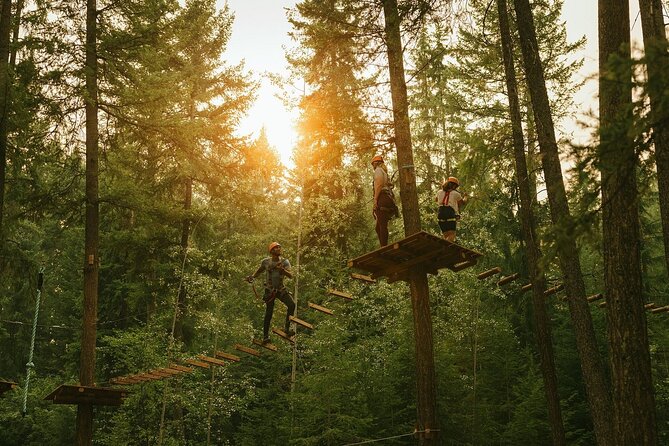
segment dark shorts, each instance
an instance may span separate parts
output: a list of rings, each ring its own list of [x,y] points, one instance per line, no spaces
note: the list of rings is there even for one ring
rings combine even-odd
[[[452,231],[456,231],[457,216],[454,209],[449,206],[442,206],[439,212],[438,223],[440,228],[442,232]]]

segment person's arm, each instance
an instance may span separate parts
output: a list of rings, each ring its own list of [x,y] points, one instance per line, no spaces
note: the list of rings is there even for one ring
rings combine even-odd
[[[246,277],[246,281],[250,283],[263,272],[264,272],[266,267],[264,262],[262,262],[260,266],[253,274]]]

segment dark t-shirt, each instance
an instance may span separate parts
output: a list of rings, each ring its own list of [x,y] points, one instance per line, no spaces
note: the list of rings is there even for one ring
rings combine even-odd
[[[266,275],[265,286],[269,288],[274,288],[278,289],[283,288],[283,276],[280,271],[277,267],[280,263],[284,269],[289,270],[290,268],[290,264],[288,260],[284,258],[280,258],[278,261],[274,261],[271,257],[269,257],[262,260],[260,267],[260,271],[266,271]]]

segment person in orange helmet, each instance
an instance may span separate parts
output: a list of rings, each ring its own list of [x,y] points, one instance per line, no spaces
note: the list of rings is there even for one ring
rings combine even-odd
[[[285,332],[290,338],[296,333],[291,328],[290,316],[294,316],[296,304],[292,296],[283,283],[283,277],[293,278],[293,276],[290,270],[290,262],[285,258],[281,258],[281,245],[277,242],[273,242],[269,244],[268,249],[270,256],[262,260],[261,264],[254,274],[246,277],[247,282],[252,283],[254,279],[264,272],[266,273],[264,287],[265,287],[263,300],[266,306],[263,327],[263,343],[270,343],[269,331],[274,308],[274,302],[276,298],[287,306],[287,312],[285,320]]]
[[[455,242],[457,220],[458,222],[460,218],[460,211],[466,203],[466,197],[457,190],[460,184],[459,180],[455,177],[450,176],[443,184],[441,189],[436,196],[436,200],[439,205],[438,212],[438,223],[445,239],[451,242]]]
[[[374,196],[373,215],[376,221],[375,229],[381,247],[388,245],[389,230],[388,232],[388,223],[391,218],[400,215],[392,191],[392,185],[383,159],[379,154],[372,158],[371,162],[374,173],[373,176],[373,194]]]

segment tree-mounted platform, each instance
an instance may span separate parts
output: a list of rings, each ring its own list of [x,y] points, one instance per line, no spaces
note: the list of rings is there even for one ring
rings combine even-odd
[[[0,380],[0,395],[1,395],[15,388],[17,385],[15,382]]]
[[[100,406],[120,406],[123,402],[124,398],[128,395],[128,391],[124,389],[118,389],[99,387],[95,387],[76,385],[61,385],[44,398],[47,400],[52,400],[54,404],[88,404]]]
[[[399,241],[353,259],[348,262],[349,267],[369,272],[372,279],[386,277],[389,283],[401,280],[408,280],[410,272],[421,267],[425,272],[436,275],[440,269],[447,268],[456,272],[476,264],[477,260],[482,254],[428,233],[423,230]]]

